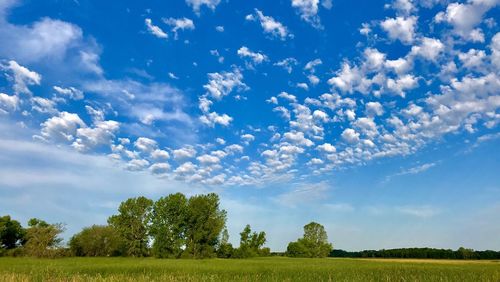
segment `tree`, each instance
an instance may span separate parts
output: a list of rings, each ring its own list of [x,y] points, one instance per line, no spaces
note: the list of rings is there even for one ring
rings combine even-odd
[[[176,258],[180,257],[183,251],[182,247],[185,245],[185,236],[187,224],[187,198],[181,193],[176,193],[159,199],[154,203],[151,216],[151,222],[150,233],[154,239],[153,246],[153,252],[156,257],[163,258]]]
[[[125,247],[124,242],[116,229],[111,226],[93,225],[93,226],[84,228],[80,233],[74,235],[70,240],[69,244],[72,254],[78,256],[115,256],[122,255],[125,251]]]
[[[259,256],[269,252],[267,249],[262,249],[262,248],[266,241],[266,236],[265,232],[256,233],[258,232],[252,232],[250,225],[246,225],[244,229],[240,234],[240,246],[236,255],[241,258],[252,257]]]
[[[51,224],[39,219],[33,218],[29,220],[28,225],[29,226],[26,230],[26,242],[24,246],[27,255],[37,257],[52,257],[56,255],[56,251],[63,239],[58,236],[64,231],[63,224],[59,223],[55,224]]]
[[[147,256],[149,254],[149,250],[148,246],[149,240],[148,234],[150,217],[153,201],[142,196],[135,198],[131,198],[121,203],[118,210],[120,214],[111,216],[108,220],[108,223],[116,229],[125,242],[126,255],[137,257]]]
[[[231,243],[229,243],[229,234],[227,229],[224,229],[221,236],[217,250],[217,257],[222,258],[229,258],[233,256],[234,249]]]
[[[215,256],[215,247],[217,246],[220,234],[225,225],[226,219],[226,211],[220,209],[219,204],[219,199],[218,195],[214,193],[193,196],[188,200],[187,211],[186,242],[186,248],[184,254],[185,257],[202,258],[212,257]]]
[[[12,249],[18,247],[22,241],[24,237],[26,232],[19,222],[15,220],[12,220],[10,216],[6,215],[7,216],[0,217],[0,248],[7,249]]]
[[[294,257],[325,257],[329,255],[333,248],[329,242],[328,244],[328,239],[327,234],[324,228],[320,223],[312,222],[304,226],[304,234],[303,238],[298,239],[298,241],[289,243],[287,250],[287,255]]]

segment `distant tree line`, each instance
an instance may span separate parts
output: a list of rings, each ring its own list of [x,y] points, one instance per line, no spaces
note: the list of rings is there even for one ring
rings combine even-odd
[[[66,247],[62,243],[61,233],[65,230],[63,224],[59,223],[52,224],[37,218],[30,219],[26,228],[8,215],[0,217],[0,256],[23,256],[52,258],[67,256],[84,256],[95,257],[118,256],[170,258],[246,258],[275,255],[316,258],[328,257],[387,258],[435,258],[458,259],[500,259],[500,252],[490,251],[477,251],[461,248],[457,251],[423,248],[352,252],[333,250],[332,244],[328,242],[328,237],[324,227],[320,223],[312,222],[304,226],[304,233],[302,237],[288,244],[287,251],[283,253],[271,253],[269,248],[264,246],[267,240],[265,232],[253,231],[250,225],[246,225],[240,234],[239,247],[233,247],[229,240],[229,234],[226,228],[227,212],[220,208],[219,196],[213,193],[187,197],[181,193],[176,193],[161,198],[156,201],[143,197],[130,198],[121,203],[116,214],[109,217],[106,225],[94,225],[84,228],[70,239]]]
[[[330,257],[354,258],[406,258],[429,259],[500,259],[500,252],[491,250],[477,251],[470,249],[461,247],[456,250],[446,249],[424,248],[406,248],[394,249],[372,250],[368,250],[353,252],[342,250],[332,250],[330,253]]]

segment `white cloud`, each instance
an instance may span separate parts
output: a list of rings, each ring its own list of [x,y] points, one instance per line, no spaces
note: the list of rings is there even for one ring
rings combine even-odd
[[[304,133],[302,132],[287,132],[283,134],[283,139],[297,145],[309,147],[314,145],[314,142],[304,137]]]
[[[31,94],[31,92],[27,86],[34,85],[40,85],[42,77],[41,75],[33,71],[32,71],[25,67],[20,65],[15,61],[11,60],[5,65],[1,66],[4,70],[8,70],[12,73],[12,77],[10,77],[14,84],[13,89],[16,94],[24,93],[25,94]]]
[[[317,58],[319,59],[317,59],[310,61],[305,65],[304,70],[307,70],[313,73],[315,72],[315,68],[323,63],[321,59]]]
[[[65,57],[68,50],[76,45],[80,45],[82,38],[82,31],[78,26],[65,22],[48,18],[44,18],[34,23],[30,26],[20,25],[12,25],[1,17],[6,16],[0,13],[0,21],[3,21],[0,25],[0,38],[8,38],[8,40],[4,40],[0,46],[0,55],[9,58],[14,58],[18,61],[25,63],[29,63],[36,62],[43,59],[47,59],[58,60]]]
[[[453,32],[458,35],[463,39],[479,42],[484,42],[484,33],[479,29],[474,28],[482,21],[484,15],[486,12],[500,3],[498,0],[469,0],[468,3],[450,3],[447,7],[445,12],[438,13],[435,17],[435,21],[439,23],[441,22],[445,22],[453,26]]]
[[[297,101],[297,99],[295,95],[290,94],[286,92],[281,92],[278,96],[278,97],[289,101],[289,102],[296,103]]]
[[[45,98],[39,97],[34,97],[30,99],[30,100],[32,104],[32,110],[42,113],[55,114],[59,111],[56,108],[56,103],[53,101]]]
[[[281,23],[277,21],[273,18],[269,16],[265,16],[260,10],[256,9],[255,8],[255,13],[264,31],[264,33],[269,34],[273,37],[276,37],[282,40],[284,40],[288,37],[293,37],[289,32],[287,28]],[[254,15],[247,15],[246,20],[253,21],[256,19]]]
[[[185,18],[179,18],[177,19],[173,18],[163,19],[163,22],[168,25],[173,27],[172,28],[172,32],[174,33],[174,39],[178,40],[178,30],[194,30],[195,26],[192,20],[184,17]]]
[[[131,160],[127,163],[125,168],[130,171],[141,171],[147,168],[150,164],[147,160],[143,159],[135,159]]]
[[[317,85],[320,81],[320,79],[316,76],[311,74],[311,75],[308,76],[308,78],[309,82],[313,85]]]
[[[58,116],[55,116],[50,118],[41,124],[41,137],[46,140],[63,141],[72,141],[75,137],[77,129],[82,127],[86,127],[85,123],[83,122],[77,114],[65,112],[61,112]]]
[[[221,32],[221,33],[224,32],[224,27],[222,26],[217,26],[215,27],[216,31]]]
[[[157,149],[158,145],[158,144],[156,141],[149,138],[143,137],[139,137],[134,143],[134,147],[140,151],[147,154],[151,154],[153,151]]]
[[[151,154],[151,157],[155,160],[166,160],[170,158],[170,154],[167,151],[159,149],[155,149]]]
[[[243,134],[242,136],[241,134],[241,138],[243,142],[243,143],[248,145],[251,142],[255,140],[255,136],[254,136],[251,134]]]
[[[206,154],[201,156],[200,156],[196,158],[201,164],[206,165],[216,164],[220,162],[220,159],[216,156]]]
[[[360,134],[353,129],[349,128],[343,131],[341,135],[342,138],[349,143],[355,143],[359,142],[359,138]]]
[[[314,27],[320,29],[322,28],[318,14],[319,6],[318,8],[319,0],[292,0],[291,5],[292,3],[292,7],[296,9],[300,15],[302,20],[306,21]],[[330,2],[325,5],[330,6],[331,4]]]
[[[218,5],[219,5],[221,1],[219,0],[186,0],[186,4],[192,7],[193,11],[198,15],[200,14],[200,9],[202,6],[206,6],[208,8],[212,10],[215,10],[217,6]]]
[[[309,89],[309,85],[308,87],[307,83],[297,83],[296,87],[297,85],[297,87],[302,89],[306,91],[310,90]]]
[[[409,215],[421,218],[429,218],[438,215],[440,212],[440,210],[431,206],[425,205],[423,206],[404,206],[396,207],[396,211],[400,212],[400,213]]]
[[[80,100],[84,98],[84,95],[82,91],[77,89],[73,87],[63,88],[59,86],[54,86],[53,88],[57,93],[68,97],[73,100]]]
[[[324,143],[324,144],[317,146],[316,149],[323,152],[328,153],[335,153],[337,151],[335,147],[329,143]]]
[[[281,116],[287,120],[289,120],[291,119],[291,115],[289,110],[286,108],[282,106],[278,106],[278,107],[273,108],[273,112],[277,112],[281,114]]]
[[[393,18],[389,18],[381,22],[381,26],[388,34],[390,39],[395,40],[399,40],[405,44],[411,44],[414,40],[415,32],[415,28],[417,21],[417,17],[413,16],[407,17],[400,17]]]
[[[221,100],[225,96],[229,95],[234,89],[241,90],[249,90],[248,86],[243,82],[243,74],[238,69],[234,69],[234,70],[230,72],[214,73],[208,73],[209,82],[203,86],[209,96],[217,100]]]
[[[17,96],[13,95],[11,96],[4,93],[0,93],[0,113],[5,113],[15,111],[18,107],[19,102],[19,98]]]
[[[412,55],[420,56],[431,61],[435,61],[440,53],[442,53],[444,49],[444,44],[438,39],[424,37],[421,42],[420,45],[412,47],[411,52]]]
[[[156,163],[152,165],[151,165],[149,169],[150,169],[151,173],[155,175],[163,175],[169,172],[170,170],[170,165],[167,163]]]
[[[120,124],[115,121],[108,120],[97,123],[94,128],[78,128],[76,135],[77,139],[73,142],[72,146],[79,151],[88,151],[95,148],[99,146],[105,145],[109,146],[115,137],[115,133],[119,130]]]
[[[217,124],[219,124],[223,126],[227,126],[232,122],[233,118],[226,114],[219,114],[216,112],[211,112],[207,113],[203,114],[205,115],[200,116],[200,121],[204,124],[209,125],[207,126],[213,127]]]
[[[490,48],[492,52],[491,57],[491,61],[494,66],[496,66],[497,70],[500,71],[500,32],[494,35],[491,41]]]
[[[191,147],[186,147],[178,149],[177,149],[173,151],[174,158],[177,160],[181,160],[191,158],[193,158],[196,154],[197,153],[195,149]]]
[[[159,27],[153,24],[151,19],[150,18],[146,18],[145,20],[145,24],[149,32],[153,35],[159,38],[166,39],[168,38],[168,34],[165,32]]]
[[[267,56],[264,54],[258,52],[254,52],[249,49],[248,47],[244,46],[242,46],[242,47],[238,49],[237,53],[241,58],[245,58],[246,57],[251,59],[254,64],[260,64],[263,62],[268,60]]]
[[[378,102],[367,102],[365,106],[366,114],[369,116],[379,116],[383,114],[384,112],[383,106]]]
[[[298,62],[295,58],[286,58],[274,64],[276,66],[282,67],[284,69],[289,73],[291,73],[293,70],[293,66],[295,66],[299,63]]]

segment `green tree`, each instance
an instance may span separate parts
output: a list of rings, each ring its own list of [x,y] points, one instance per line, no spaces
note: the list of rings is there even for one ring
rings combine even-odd
[[[122,255],[125,251],[124,241],[116,229],[111,226],[93,225],[93,226],[84,228],[83,230],[71,238],[69,244],[72,254],[78,256],[115,256]]]
[[[244,229],[240,234],[240,246],[236,255],[241,258],[252,257],[263,255],[269,252],[267,249],[262,249],[262,248],[266,241],[266,236],[265,232],[252,232],[250,225],[246,225]]]
[[[222,258],[229,258],[233,256],[234,250],[234,249],[231,243],[229,243],[229,234],[227,229],[224,229],[221,236],[217,249],[217,257]]]
[[[159,199],[154,203],[152,211],[150,233],[154,239],[153,244],[153,253],[156,257],[163,258],[176,258],[180,257],[183,251],[182,247],[185,245],[185,236],[187,224],[187,198],[181,193],[176,193]]]
[[[63,224],[58,223],[56,224],[51,224],[39,219],[33,218],[29,220],[28,225],[29,226],[26,230],[26,243],[24,244],[24,248],[28,256],[41,257],[51,257],[55,256],[62,240],[59,236],[64,230]]]
[[[326,232],[324,228],[320,223],[312,222],[304,226],[304,236],[296,241],[296,242],[290,242],[287,248],[287,255],[294,257],[315,257],[319,258],[323,257],[327,257],[333,249],[332,245],[328,241],[328,237]]]
[[[0,217],[0,248],[7,249],[12,249],[18,247],[22,241],[26,233],[24,229],[18,221],[12,220],[10,216],[6,215],[7,216]]]
[[[186,248],[184,254],[187,257],[200,258],[215,257],[215,247],[217,246],[221,231],[223,230],[226,220],[226,211],[220,209],[219,204],[219,199],[218,195],[214,193],[193,196],[188,200],[187,215],[186,238]]]
[[[135,198],[131,198],[121,203],[118,210],[119,214],[111,216],[108,220],[108,223],[116,229],[124,241],[126,248],[126,255],[137,257],[147,256],[149,253],[148,243],[149,243],[148,229],[149,231],[150,214],[152,209],[153,201],[142,196]]]

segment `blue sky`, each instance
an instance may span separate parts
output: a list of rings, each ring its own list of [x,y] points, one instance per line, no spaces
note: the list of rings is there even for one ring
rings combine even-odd
[[[302,226],[312,220],[324,224],[335,247],[351,250],[422,246],[453,248],[500,249],[500,172],[499,167],[500,123],[500,0],[447,1],[443,0],[345,1],[341,0],[239,1],[226,0],[126,1],[41,1],[0,0],[0,214],[10,214],[24,222],[33,216],[67,224],[66,239],[82,227],[96,223],[103,224],[125,198],[142,195],[155,199],[178,190],[188,195],[217,191],[229,216],[228,226],[233,243],[246,223],[268,233],[268,245],[274,250],[283,250],[302,233]]]

